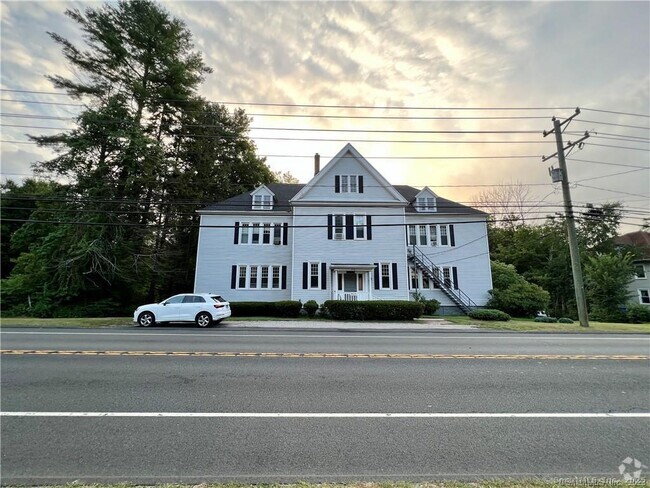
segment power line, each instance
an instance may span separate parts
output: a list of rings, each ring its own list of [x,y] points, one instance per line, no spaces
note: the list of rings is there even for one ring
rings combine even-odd
[[[635,172],[646,170],[650,170],[650,167],[646,168],[640,168],[634,169],[627,171],[614,173],[601,176],[594,177],[582,179],[576,181],[573,183],[577,183],[598,179],[607,178],[615,176],[623,175]]]
[[[607,110],[599,109],[587,108],[583,108],[580,110],[587,111],[614,114],[632,116],[647,118],[650,118],[650,115],[646,114],[642,114],[626,112]]]
[[[611,148],[624,149],[642,151],[648,152],[650,149],[636,148],[631,147],[623,146],[610,145],[593,143],[589,142],[585,142],[586,145],[588,145],[600,147],[606,147]]]
[[[578,184],[576,183],[577,186],[604,191],[632,196],[637,196],[646,198],[646,197],[650,198],[646,195],[644,195],[632,193],[616,190],[611,190],[611,189],[595,187],[587,185],[582,184]]]
[[[594,164],[614,166],[627,167],[632,168],[647,169],[648,165],[643,166],[639,165],[629,165],[617,163],[606,162],[590,160],[580,159],[575,158],[571,157],[566,157],[567,161],[571,161],[589,163]]]

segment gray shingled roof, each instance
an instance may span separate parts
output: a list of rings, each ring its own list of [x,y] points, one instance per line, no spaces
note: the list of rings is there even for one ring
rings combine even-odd
[[[293,184],[273,183],[265,185],[275,194],[274,205],[274,211],[290,211],[289,200],[295,196],[306,184]],[[250,192],[246,192],[228,199],[208,206],[202,209],[204,211],[230,211],[239,210],[244,211],[251,210],[251,206],[252,202]],[[452,201],[438,196],[437,201],[437,214],[463,214],[486,215],[484,212]],[[394,187],[408,202],[413,203],[416,196],[422,190],[406,185],[394,185]],[[413,206],[409,205],[406,209],[406,213],[417,213]]]

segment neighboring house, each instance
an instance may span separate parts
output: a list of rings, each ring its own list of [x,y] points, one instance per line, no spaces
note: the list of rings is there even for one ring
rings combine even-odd
[[[632,301],[648,306],[650,306],[650,233],[642,231],[627,233],[614,239],[616,245],[622,247],[636,248],[638,256],[634,261],[635,271],[635,276],[628,286]]]
[[[441,302],[443,313],[486,305],[492,285],[485,213],[440,197],[427,188],[421,190],[408,186],[390,184],[352,145],[348,144],[320,172],[318,154],[315,163],[315,176],[306,184],[268,184],[202,209],[194,291],[223,294],[231,302],[242,301],[315,300],[321,304],[326,300],[410,300],[414,291]]]

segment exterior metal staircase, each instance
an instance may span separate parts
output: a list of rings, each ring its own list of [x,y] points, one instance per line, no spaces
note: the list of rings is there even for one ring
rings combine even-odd
[[[408,246],[408,258],[414,264],[416,268],[420,270],[430,278],[452,301],[456,305],[466,314],[472,310],[478,308],[477,304],[471,300],[469,296],[460,289],[455,288],[451,280],[445,278],[442,270],[437,266],[419,249],[414,245]]]

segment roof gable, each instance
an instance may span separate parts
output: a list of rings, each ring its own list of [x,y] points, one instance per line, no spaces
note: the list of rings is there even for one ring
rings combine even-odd
[[[364,177],[363,202],[385,202],[407,204],[406,200],[349,142],[339,152],[324,168],[291,199],[291,204],[302,201],[339,202],[360,201],[360,193],[335,192],[335,175],[358,175]]]

